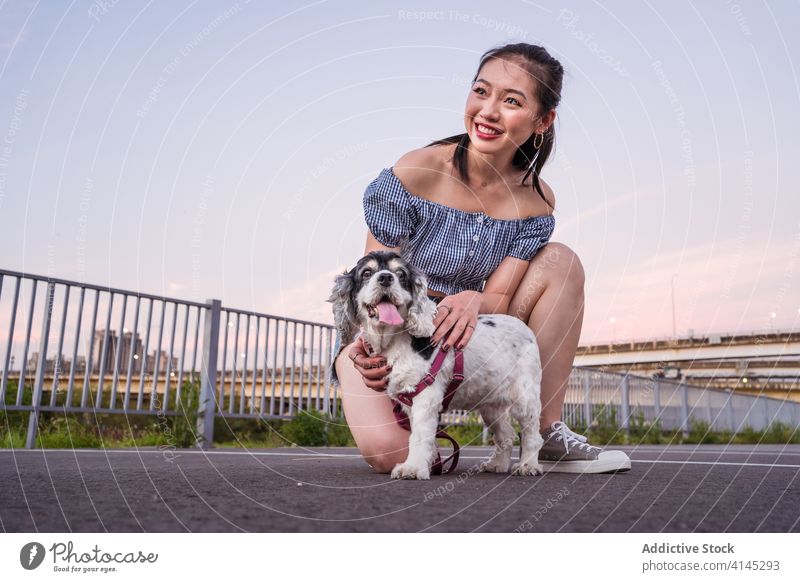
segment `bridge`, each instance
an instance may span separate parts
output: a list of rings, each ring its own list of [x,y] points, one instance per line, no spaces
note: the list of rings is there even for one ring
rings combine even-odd
[[[646,376],[681,380],[693,385],[732,390],[742,393],[791,399],[800,402],[800,331],[769,331],[767,332],[712,334],[701,337],[666,338],[579,346],[574,365],[609,371],[623,372]]]

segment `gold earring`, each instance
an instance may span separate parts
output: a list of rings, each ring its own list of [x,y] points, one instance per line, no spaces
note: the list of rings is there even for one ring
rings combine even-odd
[[[533,146],[535,149],[539,149],[542,145],[544,140],[544,136],[543,133],[536,133],[534,139]],[[536,143],[536,139],[537,137],[541,137],[541,139],[538,145]]]

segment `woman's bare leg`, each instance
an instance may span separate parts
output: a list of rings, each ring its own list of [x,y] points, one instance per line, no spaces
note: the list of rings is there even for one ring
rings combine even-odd
[[[396,464],[404,462],[408,455],[409,432],[401,428],[397,423],[393,414],[393,406],[389,397],[383,392],[377,392],[366,386],[360,373],[356,370],[348,356],[353,344],[344,347],[335,361],[336,370],[340,385],[343,409],[349,428],[364,459],[378,473],[390,473]]]
[[[549,243],[532,259],[524,276],[510,303],[508,313],[526,322],[536,336],[542,363],[542,380],[541,389],[542,407],[540,431],[544,432],[555,420],[561,420],[564,401],[581,331],[584,311],[584,270],[576,254],[565,245],[558,243]]]

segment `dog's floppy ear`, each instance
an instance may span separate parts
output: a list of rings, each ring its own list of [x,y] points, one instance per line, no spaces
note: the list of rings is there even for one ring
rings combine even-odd
[[[419,337],[429,337],[434,333],[435,329],[433,322],[436,310],[436,303],[427,297],[427,279],[425,273],[413,266],[409,264],[412,281],[412,304],[408,312],[406,323],[406,329],[412,336]]]
[[[355,334],[358,330],[359,325],[356,319],[356,307],[352,294],[355,287],[355,273],[356,269],[355,267],[348,272],[346,271],[336,277],[334,286],[330,296],[326,301],[332,303],[335,325],[341,336],[341,345],[345,346],[352,343]]]
[[[406,261],[409,256],[409,249],[410,241],[408,235],[403,235],[399,241],[397,254]]]

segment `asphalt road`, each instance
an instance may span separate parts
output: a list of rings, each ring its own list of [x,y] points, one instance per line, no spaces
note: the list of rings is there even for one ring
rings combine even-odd
[[[0,528],[5,532],[401,532],[514,532],[800,532],[800,446],[764,445],[708,446],[619,446],[632,457],[632,471],[609,475],[578,475],[550,473],[538,478],[476,473],[474,467],[489,455],[489,447],[464,447],[457,472],[425,481],[396,481],[372,471],[354,449],[341,448],[178,451],[143,449],[71,450],[0,450]]]

